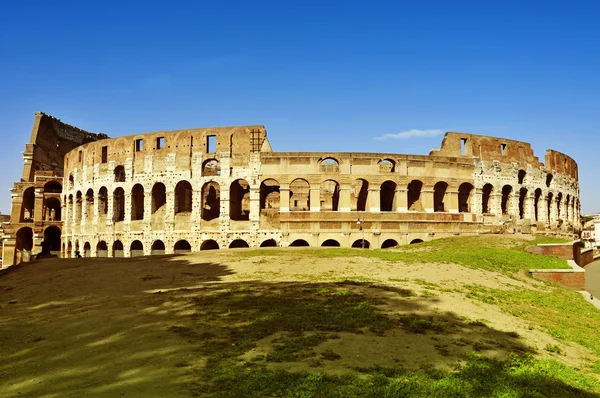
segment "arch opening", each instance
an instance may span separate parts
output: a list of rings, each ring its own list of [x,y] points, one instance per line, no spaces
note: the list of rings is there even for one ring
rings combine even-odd
[[[165,253],[165,245],[163,241],[161,240],[157,240],[152,243],[151,250],[151,255],[164,255]]]
[[[289,207],[290,211],[310,211],[310,185],[307,180],[301,179],[294,179],[290,184],[290,200]]]
[[[139,220],[143,220],[144,216],[144,201],[145,197],[143,185],[139,184],[135,184],[132,189],[131,206],[131,220],[134,221]]]
[[[123,244],[120,240],[116,240],[113,244],[113,257],[121,258],[124,257],[124,249]]]
[[[354,242],[351,247],[354,248],[362,248],[366,249],[370,248],[370,242],[364,239],[359,239],[355,241]]]
[[[352,202],[353,200],[353,210],[360,211],[366,211],[367,205],[368,194],[368,190],[369,184],[367,180],[363,179],[356,179],[354,182],[354,188],[352,193],[353,195]]]
[[[340,191],[338,182],[333,180],[327,180],[320,184],[320,209],[324,211],[338,211],[339,201],[339,197]]]
[[[166,186],[162,183],[158,182],[153,185],[152,189],[151,198],[151,214],[154,214],[158,212],[164,213],[166,208]]]
[[[249,246],[247,242],[241,239],[237,239],[233,241],[232,241],[229,246],[230,249],[237,248],[249,248]]]
[[[48,181],[44,186],[44,193],[62,193],[62,184],[55,180],[51,180],[53,181]]]
[[[208,221],[219,218],[220,216],[220,186],[217,182],[211,181],[213,182],[207,182],[202,188],[202,214],[201,216],[203,220]]]
[[[260,244],[260,247],[276,247],[277,245],[276,241],[273,239],[268,239],[264,241]]]
[[[396,240],[392,239],[388,239],[384,241],[381,246],[382,249],[394,247],[398,246],[398,242]]]
[[[60,252],[61,248],[61,229],[56,226],[49,226],[44,231],[44,241],[42,245],[42,253],[47,254],[44,252]]]
[[[21,218],[20,222],[32,222],[34,219],[35,194],[35,187],[30,187],[25,189],[23,193],[22,206]]]
[[[94,218],[94,193],[92,189],[91,188],[86,191],[85,200],[85,207],[86,215],[85,217],[87,222],[92,222]]]
[[[280,187],[279,182],[273,179],[266,179],[261,183],[260,190],[260,210],[278,210],[280,207]]]
[[[186,240],[180,240],[175,243],[174,248],[174,252],[175,254],[179,254],[190,253],[191,251],[191,247],[190,243]]]
[[[323,247],[340,247],[340,243],[337,241],[333,239],[327,239],[329,240],[325,240],[321,245]]]
[[[409,243],[411,244],[415,244],[421,243],[425,242],[421,239],[414,239]]]
[[[250,187],[247,181],[243,179],[240,179],[233,182],[230,187],[230,219],[234,221],[245,221],[249,220],[250,206]]]
[[[61,221],[61,203],[59,198],[55,197],[49,197],[44,200],[44,220],[49,221]]]
[[[115,167],[114,172],[114,181],[117,182],[125,182],[126,177],[125,170],[124,166],[120,165],[119,165]]]
[[[104,241],[99,241],[96,246],[96,255],[97,257],[101,257],[103,258],[108,257],[108,246],[106,242]]]
[[[191,213],[192,209],[192,198],[193,192],[191,184],[187,181],[183,180],[178,182],[175,188],[175,214],[186,213]]]
[[[216,250],[220,248],[218,243],[214,240],[210,239],[209,240],[205,240],[201,245],[200,250]]]
[[[492,213],[491,209],[490,200],[492,196],[493,192],[493,185],[488,183],[489,184],[485,184],[482,190],[482,214],[488,214]]]
[[[396,183],[389,181],[385,181],[380,188],[380,211],[394,211],[395,197]]]
[[[142,242],[138,240],[134,240],[131,244],[130,249],[130,257],[139,257],[144,255]]]
[[[215,159],[209,159],[203,162],[202,171],[202,176],[220,176],[221,172],[220,166],[219,162]]]
[[[462,212],[466,213],[470,212],[471,208],[471,196],[473,189],[473,185],[469,183],[462,183],[459,187],[458,195],[459,203],[459,212]]]
[[[502,189],[502,193],[501,208],[502,214],[508,214],[511,198],[512,200],[512,186],[508,185],[505,185]]]
[[[103,186],[98,192],[99,210],[99,214],[102,218],[108,214],[108,193],[107,188]]]
[[[125,211],[125,196],[123,188],[120,187],[114,190],[113,197],[113,220],[116,222],[124,221]]]
[[[292,247],[308,247],[310,246],[308,242],[306,240],[300,239],[296,239],[298,240],[294,240],[290,245]]]
[[[408,184],[407,201],[407,206],[408,210],[419,211],[423,211],[423,207],[420,199],[423,183],[419,180],[413,180]]]

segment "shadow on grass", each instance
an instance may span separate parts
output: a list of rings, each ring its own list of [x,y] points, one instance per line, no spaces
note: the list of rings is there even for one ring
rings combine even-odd
[[[419,297],[409,289],[349,281],[336,283],[222,282],[222,277],[233,272],[218,263],[192,264],[185,255],[123,259],[102,259],[44,260],[3,276],[0,280],[2,296],[0,303],[0,384],[0,396],[72,397],[131,396],[342,396],[346,397],[419,396],[528,396],[594,396],[586,391],[598,385],[555,361],[536,361],[527,356],[533,352],[517,335],[436,310],[436,297]]]

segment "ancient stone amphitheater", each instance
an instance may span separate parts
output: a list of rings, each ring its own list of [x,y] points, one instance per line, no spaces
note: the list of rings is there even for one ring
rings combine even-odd
[[[382,248],[451,236],[490,233],[539,233],[572,236],[580,231],[580,209],[577,163],[558,151],[546,150],[545,164],[539,161],[528,143],[506,139],[452,132],[446,133],[439,149],[432,150],[428,156],[389,153],[273,152],[263,126],[220,127],[146,133],[110,139],[104,135],[86,132],[42,113],[36,113],[31,139],[25,148],[23,176],[12,188],[11,222],[4,224],[3,253],[5,266],[25,261],[45,246],[67,258],[77,255],[111,257],[165,254],[213,249],[268,246],[326,246]]]

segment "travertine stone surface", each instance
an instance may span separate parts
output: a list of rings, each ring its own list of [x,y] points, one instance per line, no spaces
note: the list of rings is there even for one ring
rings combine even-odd
[[[486,233],[540,233],[573,236],[580,232],[580,210],[577,164],[572,158],[553,150],[547,150],[544,164],[535,156],[529,144],[506,139],[451,132],[446,134],[439,149],[432,150],[428,156],[385,153],[335,153],[273,152],[264,126],[240,126],[154,132],[110,139],[69,126],[52,117],[39,113],[35,118],[31,142],[26,145],[23,179],[12,188],[13,205],[10,222],[4,229],[4,264],[11,264],[26,260],[41,249],[42,240],[52,241],[51,249],[65,256],[128,256],[172,253],[231,247],[284,246],[293,245],[362,247],[378,248],[450,236]]]

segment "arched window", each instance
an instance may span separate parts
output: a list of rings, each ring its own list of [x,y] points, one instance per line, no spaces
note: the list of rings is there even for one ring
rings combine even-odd
[[[113,257],[118,257],[116,258],[124,257],[123,245],[121,241],[120,240],[116,240],[113,244]]]
[[[161,255],[165,254],[165,246],[162,240],[157,240],[155,241],[154,241],[151,247],[151,255]]]
[[[131,244],[130,249],[130,257],[137,257],[142,256],[144,255],[142,242],[138,240],[134,240]]]
[[[290,183],[290,203],[289,205],[290,211],[310,211],[310,184],[306,180],[302,179],[296,179]]]
[[[61,221],[61,205],[60,200],[56,197],[50,197],[45,199],[44,203],[45,207],[44,216],[44,220],[49,221]]]
[[[395,163],[393,160],[389,159],[384,159],[379,162],[379,171],[382,172],[387,173],[396,171],[395,170]]]
[[[248,182],[242,178],[233,182],[230,187],[230,220],[236,221],[249,220],[250,206],[250,188]]]
[[[220,187],[218,183],[213,181],[205,183],[202,189],[202,214],[201,216],[203,220],[208,221],[219,218],[220,214]]]
[[[459,200],[459,212],[470,212],[471,206],[471,194],[473,189],[473,185],[469,183],[464,183],[459,186],[458,198]]]
[[[120,187],[114,190],[113,197],[113,220],[116,222],[124,221],[125,207],[124,190]]]
[[[247,242],[241,239],[236,239],[230,243],[229,248],[248,248],[249,246]]]
[[[329,173],[338,172],[339,170],[339,163],[336,159],[332,158],[325,158],[320,162],[319,166],[319,170],[320,172]]]
[[[362,248],[367,249],[371,246],[370,245],[369,241],[362,239],[358,239],[352,244],[352,248]]]
[[[159,182],[154,184],[152,190],[151,214],[153,214],[161,210],[164,212],[166,201],[166,188],[164,184]]]
[[[525,170],[519,170],[518,175],[518,182],[519,184],[523,184],[526,177],[526,173]]]
[[[488,183],[489,184],[485,184],[482,190],[482,213],[484,214],[488,214],[492,212],[491,209],[490,199],[491,199],[493,192],[493,185]]]
[[[332,180],[326,180],[321,184],[320,189],[320,206],[321,210],[326,211],[338,211],[339,201],[339,185],[336,181]]]
[[[394,211],[395,192],[396,188],[396,183],[389,181],[385,181],[380,188],[380,211]]]
[[[34,187],[30,187],[25,189],[23,193],[22,207],[21,212],[21,222],[32,222],[34,219],[35,192]]]
[[[82,195],[81,191],[77,191],[75,198],[75,212],[76,222],[80,222],[82,219],[82,205],[83,207],[82,201],[83,203]]]
[[[192,195],[193,193],[191,184],[187,181],[183,180],[178,183],[175,188],[175,214],[183,213],[187,213],[192,211]]]
[[[132,187],[131,208],[131,220],[135,221],[136,220],[143,220],[144,214],[144,189],[141,184],[137,184]]]
[[[534,198],[534,202],[535,222],[539,221],[539,214],[541,209],[540,208],[540,199],[542,195],[542,190],[539,188],[535,190]]]
[[[108,257],[108,246],[106,242],[104,241],[100,241],[97,243],[96,250],[96,256],[99,257]]]
[[[508,185],[505,185],[502,189],[502,197],[501,206],[502,214],[508,214],[512,197],[512,186]]]
[[[202,176],[220,176],[221,171],[219,162],[215,159],[209,159],[203,162],[202,171]]]
[[[210,239],[211,240],[205,240],[201,245],[200,250],[214,250],[219,249],[219,247],[218,243],[214,240]]]
[[[101,187],[98,193],[99,207],[100,217],[104,216],[108,214],[108,192],[106,187]]]
[[[444,212],[448,209],[446,201],[446,197],[448,185],[445,181],[441,181],[436,183],[434,187],[434,212]]]
[[[353,210],[360,211],[367,211],[368,188],[369,184],[367,180],[363,179],[356,179],[354,183],[354,189],[352,193],[353,197],[353,204],[354,202]]]
[[[420,200],[421,192],[423,184],[420,180],[414,180],[409,183],[408,187],[407,198],[407,204],[408,210],[423,211],[423,207]]]
[[[53,180],[48,182],[44,185],[44,193],[62,193],[62,185],[57,181]]]
[[[270,210],[268,209],[278,210],[280,207],[280,189],[279,182],[273,179],[266,179],[261,183],[260,190],[260,208],[261,210],[265,209]]]
[[[86,218],[87,221],[89,222],[93,221],[94,217],[94,193],[92,189],[88,189],[85,196]]]
[[[118,166],[116,166],[114,170],[114,181],[117,182],[125,182],[125,178],[126,178],[125,174],[125,170],[124,166],[120,165]]]
[[[524,219],[526,215],[526,211],[528,190],[525,188],[521,188],[519,192],[519,217],[520,219]]]
[[[175,243],[174,248],[174,253],[176,254],[180,254],[187,253],[191,252],[191,247],[190,243],[186,240],[180,240]]]

